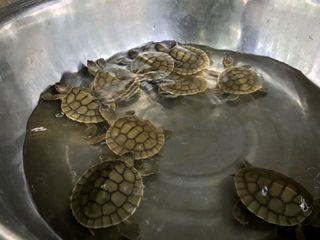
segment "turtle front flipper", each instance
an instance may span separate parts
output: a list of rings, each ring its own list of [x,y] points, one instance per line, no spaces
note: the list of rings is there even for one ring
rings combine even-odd
[[[168,129],[163,129],[163,133],[166,139],[168,139],[172,137],[173,133],[173,131]]]
[[[102,135],[98,135],[90,138],[89,143],[89,144],[94,145],[99,143],[105,140],[105,138],[106,134],[100,134]]]
[[[94,124],[86,123],[86,127],[87,127],[84,134],[84,138],[87,139],[92,137],[96,135],[97,131],[97,126]]]
[[[302,228],[301,224],[299,224],[295,226],[295,235],[297,240],[306,240],[306,238]]]
[[[50,93],[46,93],[42,95],[41,98],[41,99],[45,101],[58,100],[62,98],[63,98],[64,94],[56,94],[54,95]]]
[[[144,161],[134,161],[136,162],[140,162],[135,164],[135,168],[138,170],[141,175],[141,176],[145,177],[157,174],[159,171],[158,167],[154,164],[152,162]]]
[[[117,225],[118,230],[121,235],[127,239],[132,240],[137,240],[141,239],[141,231],[138,225],[138,224],[133,223],[127,220],[126,220]]]
[[[316,198],[315,200],[314,198],[314,204],[312,212],[308,218],[307,220],[308,224],[309,225],[314,228],[320,229],[320,198]]]
[[[250,213],[246,207],[242,204],[240,200],[239,200],[234,204],[233,209],[233,217],[241,224],[245,225],[249,223],[250,221]]]
[[[237,99],[241,96],[237,94],[230,94],[228,95],[224,98],[224,100],[225,102],[232,101],[238,100]]]

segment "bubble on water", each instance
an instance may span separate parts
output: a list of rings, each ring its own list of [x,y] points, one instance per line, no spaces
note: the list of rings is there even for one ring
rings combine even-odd
[[[59,112],[55,114],[55,117],[57,118],[61,118],[65,115],[64,114],[63,112]]]
[[[32,128],[31,131],[32,132],[43,132],[47,130],[47,128],[43,127],[34,127],[36,128]]]
[[[261,189],[261,193],[263,196],[267,196],[268,192],[268,188],[269,187],[265,186]]]

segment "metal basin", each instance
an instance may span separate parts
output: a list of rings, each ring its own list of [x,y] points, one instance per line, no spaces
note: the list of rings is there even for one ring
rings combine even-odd
[[[286,146],[283,156],[288,157],[285,153],[292,154],[294,147],[301,160],[294,161],[299,164],[291,167],[289,162],[277,167],[293,177],[302,176],[308,188],[315,196],[319,196],[320,151],[319,147],[320,133],[319,127],[320,117],[319,107],[320,101],[319,89],[320,83],[320,4],[319,0],[295,1],[178,1],[153,1],[149,0],[131,1],[112,1],[54,1],[38,3],[41,1],[22,1],[8,5],[0,9],[1,24],[0,29],[0,110],[1,128],[0,145],[1,150],[0,173],[0,239],[58,239],[60,238],[39,214],[29,191],[32,185],[28,185],[25,177],[22,150],[27,120],[38,102],[39,94],[51,84],[57,82],[65,71],[76,72],[80,64],[89,59],[110,56],[118,51],[122,51],[149,41],[157,41],[169,39],[206,45],[219,49],[228,49],[240,52],[268,56],[288,64],[298,69],[307,76],[309,80],[296,71],[297,78],[281,80],[274,86],[294,98],[298,96],[299,108],[302,114],[299,122],[290,122],[290,113],[285,119],[290,123],[288,131],[290,136],[290,129],[299,129],[297,138],[301,137],[308,145],[300,145]],[[172,239],[181,236],[184,227],[183,223],[174,234],[166,239]],[[277,166],[277,161],[271,161],[268,167]],[[201,238],[205,233],[192,235]],[[308,131],[308,139],[303,138]]]

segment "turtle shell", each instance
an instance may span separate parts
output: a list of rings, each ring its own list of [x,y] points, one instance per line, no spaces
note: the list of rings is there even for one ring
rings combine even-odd
[[[249,168],[243,168],[239,170],[234,179],[236,190],[241,201],[247,208],[250,211],[260,218],[269,223],[284,226],[291,226],[296,225],[304,221],[310,214],[313,208],[313,199],[311,195],[303,186],[292,179],[280,173],[268,169],[248,167]]]
[[[99,96],[110,102],[116,101],[120,101],[130,99],[134,95],[138,93],[140,89],[140,82],[134,78],[128,78],[127,76],[123,76],[123,80],[115,74],[110,72],[98,72],[96,75],[94,80],[91,85],[91,89],[99,93]]]
[[[130,152],[135,160],[144,159],[152,156],[156,154],[160,151],[164,144],[164,134],[162,129],[157,127],[152,123],[148,120],[141,119],[136,116],[132,115],[133,116],[125,116],[118,119],[113,123],[111,127],[107,130],[105,139],[108,146],[114,153],[121,156]]]
[[[132,61],[131,66],[131,70],[133,73],[140,74],[145,74],[150,75],[150,78],[154,78],[151,80],[157,80],[155,79],[163,78],[167,76],[173,71],[174,67],[174,61],[171,56],[165,53],[148,51],[149,52],[145,52],[141,53]]]
[[[87,90],[83,88],[78,87],[74,87],[69,90],[61,100],[61,108],[67,117],[75,121],[85,123],[96,123],[103,122],[104,120],[101,115],[99,111],[99,103],[97,99]]]
[[[208,56],[205,52],[200,49],[190,46],[185,45],[181,46],[182,45],[177,45],[170,49],[169,54],[175,61],[175,66],[173,71],[178,74],[181,75],[190,75],[195,74],[209,67],[210,61]]]
[[[174,96],[184,96],[193,95],[206,91],[208,85],[207,81],[204,77],[199,74],[186,76],[183,76],[173,73],[165,80],[169,80],[170,81],[159,85],[160,92]]]
[[[73,215],[78,222],[85,227],[94,229],[99,228],[103,228],[119,224],[127,219],[133,214],[139,205],[143,195],[143,184],[141,176],[136,169],[125,162],[118,161],[116,162],[103,162],[93,166],[90,168],[83,174],[74,187],[70,199],[70,204]]]
[[[226,69],[222,72],[218,78],[218,81],[220,86],[224,92],[232,94],[248,94],[256,91],[262,88],[262,83],[257,73],[247,68],[241,67],[234,67]]]

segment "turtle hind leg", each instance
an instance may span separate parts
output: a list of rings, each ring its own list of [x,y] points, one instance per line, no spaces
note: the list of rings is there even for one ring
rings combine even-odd
[[[47,101],[56,100],[60,99],[65,95],[63,94],[56,94],[54,95],[50,93],[46,93],[42,95],[41,98],[42,100]]]
[[[249,212],[246,207],[242,204],[240,200],[239,200],[234,204],[233,209],[233,216],[240,224],[245,225],[249,223],[250,221],[250,217]]]
[[[295,235],[297,240],[306,240],[306,238],[303,232],[303,230],[301,224],[299,224],[295,226]]]
[[[118,230],[121,235],[127,239],[132,240],[137,240],[141,239],[141,231],[138,225],[127,220],[128,221],[121,222],[121,223],[117,225]]]

